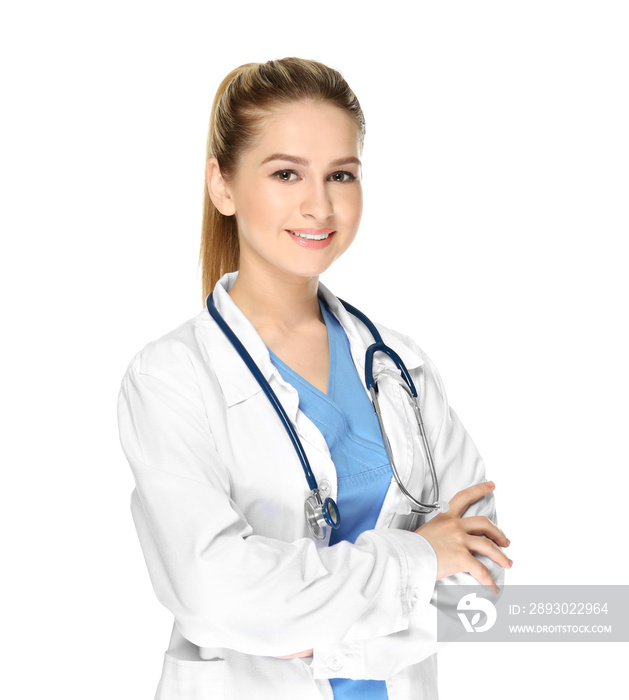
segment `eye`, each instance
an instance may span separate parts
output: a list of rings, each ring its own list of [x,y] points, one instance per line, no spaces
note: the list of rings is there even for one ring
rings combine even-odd
[[[357,178],[351,172],[347,171],[338,171],[331,174],[330,179],[335,182],[354,182]]]
[[[275,177],[280,180],[286,182],[294,181],[297,177],[297,175],[294,171],[290,170],[280,170],[273,173],[271,177]]]

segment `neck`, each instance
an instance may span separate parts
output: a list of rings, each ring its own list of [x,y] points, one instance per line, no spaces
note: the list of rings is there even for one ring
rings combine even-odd
[[[261,279],[241,267],[237,278],[229,293],[232,299],[259,332],[263,328],[282,328],[294,329],[303,324],[322,319],[317,295],[318,285],[318,276],[310,278],[297,278],[278,275],[269,275]]]

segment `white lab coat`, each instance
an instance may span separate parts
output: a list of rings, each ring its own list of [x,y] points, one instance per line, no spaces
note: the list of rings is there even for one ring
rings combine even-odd
[[[122,379],[118,407],[121,442],[136,482],[131,501],[132,513],[156,596],[175,616],[156,700],[267,699],[331,700],[333,696],[328,679],[337,677],[385,679],[390,700],[437,698],[434,586],[437,568],[435,552],[425,539],[412,531],[424,521],[409,513],[407,501],[393,479],[374,529],[361,534],[355,543],[341,542],[333,546],[311,537],[302,511],[309,491],[302,469],[282,423],[250,372],[205,308],[196,316],[137,352]],[[384,340],[403,358],[419,391],[427,434],[432,445],[442,497],[448,500],[463,488],[485,480],[484,467],[475,446],[449,405],[439,376],[430,361],[410,339],[378,325]],[[295,425],[318,483],[337,499],[336,472],[323,435],[298,408],[298,392],[279,375],[260,336],[227,294],[238,273],[230,273],[217,282],[214,294],[215,305],[259,365]],[[375,359],[375,373],[381,372],[380,396],[394,459],[411,492],[429,498],[431,481],[418,440],[415,420],[399,385],[387,376],[393,365],[381,352]],[[373,340],[368,330],[321,284],[323,298],[346,331],[359,375],[363,378],[365,349]],[[481,514],[495,520],[493,495],[469,507],[466,516]],[[274,659],[310,648],[315,650],[311,658]],[[447,582],[477,583],[468,574],[459,574]],[[481,556],[500,584],[500,567]]]

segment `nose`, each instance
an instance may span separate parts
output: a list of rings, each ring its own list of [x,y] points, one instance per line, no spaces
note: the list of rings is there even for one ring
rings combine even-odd
[[[334,212],[333,202],[325,182],[310,181],[303,191],[303,196],[300,208],[300,212],[303,216],[310,217],[316,220],[321,221],[329,218]]]

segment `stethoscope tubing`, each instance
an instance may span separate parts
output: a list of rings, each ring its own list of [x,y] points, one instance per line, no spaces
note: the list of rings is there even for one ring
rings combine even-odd
[[[371,397],[389,460],[396,480],[401,491],[419,510],[411,508],[411,512],[419,513],[448,510],[448,503],[439,501],[439,488],[432,454],[425,431],[418,402],[417,390],[405,364],[393,349],[386,345],[375,325],[360,311],[343,300],[339,300],[347,311],[358,318],[369,330],[375,341],[367,349],[365,359],[365,383]],[[402,381],[398,378],[400,384],[410,397],[420,433],[423,449],[431,474],[435,502],[427,505],[413,497],[403,484],[395,464],[381,414],[378,398],[378,386],[373,374],[373,358],[376,352],[383,352],[389,356],[400,372]],[[317,482],[302,444],[290,419],[272,388],[247,350],[217,310],[211,292],[206,301],[208,311],[241,357],[265,394],[281,420],[299,459],[312,494],[306,501],[305,511],[307,520],[313,534],[320,540],[324,537],[323,527],[327,524],[334,528],[339,528],[341,520],[339,512],[335,502],[330,498],[322,499]]]
[[[413,381],[405,365],[397,353],[391,348],[385,344],[378,330],[371,320],[363,313],[350,304],[341,299],[339,299],[347,311],[351,313],[359,319],[368,329],[374,338],[375,342],[367,348],[365,359],[365,384],[370,393],[372,388],[377,392],[377,386],[373,374],[373,357],[376,352],[382,352],[388,355],[394,362],[402,374],[404,379],[407,384],[413,398],[417,398],[417,392]]]
[[[318,490],[318,486],[302,444],[290,420],[276,394],[247,350],[219,313],[210,294],[207,298],[208,311],[230,341],[254,376],[279,416],[291,440],[302,466],[309,488],[313,491]]]

